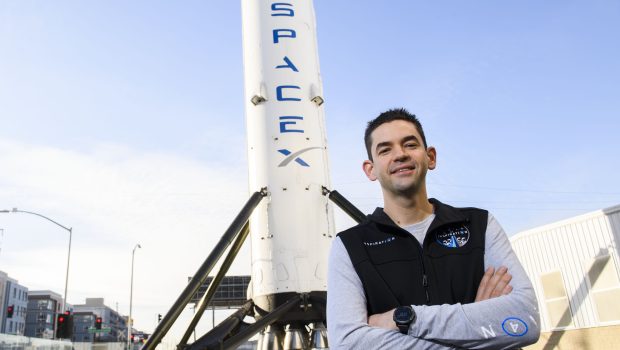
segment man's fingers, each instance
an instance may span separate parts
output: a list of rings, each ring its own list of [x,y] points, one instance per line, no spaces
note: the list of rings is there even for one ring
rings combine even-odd
[[[513,289],[514,288],[510,285],[507,285],[502,292],[502,295],[507,295],[511,293]]]
[[[487,293],[484,295],[486,296],[484,300],[492,298],[497,296],[495,292],[495,291],[502,280],[507,273],[507,268],[503,266],[502,266],[497,269],[495,273],[491,278],[488,283],[487,289]],[[501,289],[502,291],[505,286],[505,284],[501,284]]]
[[[491,267],[487,269],[482,279],[478,289],[475,302],[485,300],[507,294],[512,290],[506,292],[506,288],[513,277],[508,272],[507,267],[502,266],[494,271],[495,270]]]
[[[484,300],[490,299],[492,296],[492,294],[496,288],[501,279],[507,272],[507,268],[503,266],[499,267],[501,268],[498,268],[490,279],[485,289]]]
[[[510,281],[511,281],[512,277],[509,273],[506,273],[500,277],[497,283],[497,284],[491,294],[491,298],[499,297],[499,296],[503,295],[504,288],[509,285]]]
[[[478,288],[477,293],[475,300],[476,302],[479,301],[484,300],[484,296],[488,293],[486,289],[489,281],[493,275],[494,273],[494,267],[489,267],[485,272],[485,273],[482,278]]]

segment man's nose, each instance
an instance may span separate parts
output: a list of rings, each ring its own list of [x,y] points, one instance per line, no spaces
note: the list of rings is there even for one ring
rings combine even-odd
[[[395,159],[397,161],[404,161],[409,159],[409,155],[405,150],[403,147],[398,147],[396,148]]]

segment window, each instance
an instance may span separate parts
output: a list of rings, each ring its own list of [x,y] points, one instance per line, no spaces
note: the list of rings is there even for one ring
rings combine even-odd
[[[618,271],[613,258],[609,255],[594,258],[587,271],[587,277],[591,287],[591,296],[597,311],[600,322],[605,322],[620,321],[620,304],[617,302],[620,298],[620,282],[618,276]]]
[[[543,288],[544,300],[545,304],[546,304],[550,327],[551,329],[568,327],[572,325],[572,316],[566,291],[560,271],[554,271],[541,275],[541,283]]]

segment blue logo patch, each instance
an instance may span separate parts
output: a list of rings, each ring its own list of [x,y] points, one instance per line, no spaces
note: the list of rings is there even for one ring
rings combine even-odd
[[[503,331],[509,336],[518,337],[525,335],[528,331],[528,327],[526,323],[522,320],[518,318],[514,317],[509,317],[503,321],[502,326]]]
[[[467,244],[470,237],[470,233],[468,229],[465,225],[462,225],[458,227],[449,227],[443,230],[436,233],[435,238],[436,242],[448,248],[458,248],[462,247]]]

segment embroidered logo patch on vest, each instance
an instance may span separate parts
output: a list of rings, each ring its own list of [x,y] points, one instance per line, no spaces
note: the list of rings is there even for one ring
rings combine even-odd
[[[458,248],[464,246],[468,242],[470,237],[470,233],[468,229],[465,225],[462,225],[458,227],[449,227],[443,230],[436,233],[435,238],[436,242],[446,247],[451,248]]]

